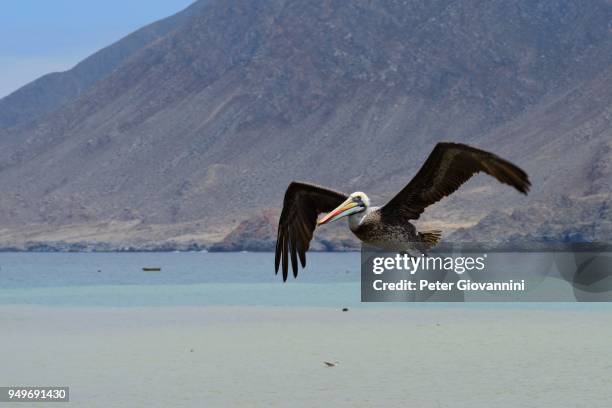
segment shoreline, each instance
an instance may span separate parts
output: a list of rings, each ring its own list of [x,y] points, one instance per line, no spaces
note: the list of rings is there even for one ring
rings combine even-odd
[[[48,242],[28,242],[17,244],[0,244],[0,253],[128,253],[169,253],[173,252],[190,253],[241,253],[245,252],[260,253],[274,253],[275,242],[258,245],[239,247],[239,249],[227,249],[216,244],[204,244],[192,242],[142,242],[138,243],[90,242],[85,241],[79,242],[50,241]],[[456,241],[445,241],[436,246],[434,251],[452,251],[458,248],[464,251],[513,252],[544,252],[567,251],[586,252],[590,251],[607,252],[612,250],[612,241],[574,241],[552,240],[541,237],[536,239],[513,241],[486,242]],[[341,253],[362,252],[362,245],[366,250],[370,247],[363,243],[357,246],[348,246],[341,242],[333,242],[329,241],[323,246],[312,248],[308,252],[327,253]]]
[[[199,245],[194,247],[192,244],[171,246],[166,244],[145,245],[141,246],[127,245],[114,245],[103,243],[94,245],[63,243],[52,244],[48,243],[42,244],[38,243],[31,246],[0,246],[0,253],[107,253],[170,253],[174,252],[187,253],[241,253],[245,252],[264,253],[273,253],[274,249],[269,249],[263,250],[259,249],[227,250],[211,249],[211,246]],[[332,249],[322,249],[324,250],[312,249],[308,252],[335,253],[356,252],[360,252],[360,248]]]

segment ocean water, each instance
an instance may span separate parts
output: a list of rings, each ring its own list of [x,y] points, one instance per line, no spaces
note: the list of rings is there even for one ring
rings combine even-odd
[[[309,253],[306,270],[301,270],[297,280],[291,276],[285,284],[281,276],[274,273],[274,253],[186,253],[0,253],[0,305],[18,304],[72,306],[156,306],[189,305],[336,306],[352,306],[360,303],[359,253]],[[161,267],[161,272],[143,272],[142,267]]]
[[[460,303],[420,303],[360,304],[359,253],[309,253],[307,269],[285,283],[274,274],[272,253],[80,253],[60,254],[0,253],[0,348],[3,352],[0,385],[57,385],[70,387],[70,407],[223,407],[286,406],[289,400],[292,407],[330,406],[339,407],[526,407],[611,407],[609,345],[612,332],[610,308],[595,311],[593,304]],[[144,266],[161,266],[162,272],[142,272]],[[323,361],[340,361],[337,367],[327,368]],[[350,307],[350,313],[342,313],[340,307]]]
[[[290,274],[288,281],[283,283],[281,275],[274,275],[274,253],[206,253],[183,252],[179,253],[0,253],[0,305],[82,306],[269,306],[332,307],[380,307],[437,308],[444,307],[445,303],[361,303],[360,253],[308,253],[306,270],[301,270],[297,280]],[[612,303],[587,304],[569,303],[485,303],[470,302],[452,307],[475,308],[516,308],[573,309],[584,308],[611,309]],[[160,272],[145,272],[142,267],[160,267]]]

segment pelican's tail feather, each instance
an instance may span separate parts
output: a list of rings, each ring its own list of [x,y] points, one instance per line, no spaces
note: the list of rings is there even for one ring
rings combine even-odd
[[[420,240],[425,246],[426,249],[429,249],[437,245],[441,238],[442,231],[436,230],[431,230],[429,231],[418,232],[418,236]]]

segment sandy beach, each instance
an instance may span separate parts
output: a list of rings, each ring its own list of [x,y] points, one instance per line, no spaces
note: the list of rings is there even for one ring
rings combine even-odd
[[[424,308],[356,308],[346,312],[328,308],[218,307],[167,307],[123,308],[2,306],[0,312],[2,363],[0,370],[0,385],[70,385],[72,407],[146,406],[151,407],[353,406],[456,407],[612,407],[612,356],[610,349],[612,318],[606,310],[558,310],[526,308],[498,308],[491,310],[458,307]],[[322,361],[340,361],[336,367],[326,368]]]

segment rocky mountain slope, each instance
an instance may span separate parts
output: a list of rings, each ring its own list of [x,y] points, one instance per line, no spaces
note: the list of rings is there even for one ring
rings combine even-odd
[[[286,184],[293,179],[310,180],[345,191],[366,190],[374,203],[382,203],[409,181],[438,140],[461,141],[494,151],[522,166],[531,176],[534,188],[528,199],[481,176],[426,213],[422,223],[451,230],[474,225],[491,211],[508,211],[539,202],[552,202],[561,195],[580,198],[612,192],[612,127],[612,3],[598,0],[585,7],[581,2],[565,0],[424,1],[352,2],[269,0],[260,2],[211,0],[194,4],[185,18],[176,18],[141,40],[107,65],[100,59],[91,59],[89,72],[101,72],[74,89],[39,82],[40,94],[55,102],[41,107],[26,91],[30,85],[0,101],[0,241],[9,243],[46,240],[194,240],[204,243],[217,242],[246,219],[257,216],[262,209],[280,207]],[[30,107],[37,113],[31,122],[19,118]]]
[[[141,49],[164,37],[183,24],[195,13],[205,6],[205,2],[197,2],[192,6],[174,15],[146,26],[138,30],[119,41],[93,54],[68,71],[50,73],[26,85],[0,100],[0,128],[9,128],[33,121],[72,101],[96,82],[109,74],[126,60]]]

